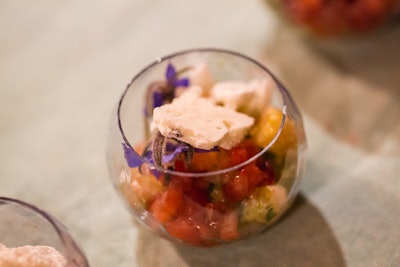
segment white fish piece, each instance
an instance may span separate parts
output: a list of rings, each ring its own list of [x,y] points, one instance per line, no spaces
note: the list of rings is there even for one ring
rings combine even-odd
[[[190,82],[189,87],[199,87],[202,89],[201,92],[201,96],[207,96],[209,93],[210,89],[213,85],[215,82],[207,65],[204,61],[200,63],[195,65],[186,72],[183,76],[188,78]],[[179,97],[182,93],[186,92],[188,88],[183,87],[179,87],[177,88],[176,89],[176,94],[175,96]]]
[[[198,98],[203,96],[204,94],[204,90],[201,86],[197,85],[191,85],[188,87],[180,87],[175,90],[179,92],[175,95],[178,97],[193,98]]]
[[[225,149],[231,149],[242,141],[246,135],[249,129],[254,123],[254,118],[245,114],[238,112],[228,108],[216,105],[210,100],[188,94],[184,94],[180,97],[174,99],[172,103],[161,106],[154,109],[153,114],[152,131],[158,130],[163,136],[176,139],[189,144],[196,148],[209,150],[216,146],[219,146]]]
[[[273,85],[272,81],[265,78],[261,79],[254,79],[247,82],[241,81],[225,81],[216,83],[210,90],[210,97],[217,104],[236,110],[242,111],[252,116],[255,116],[261,113],[270,102],[272,86]]]
[[[207,64],[204,62],[200,62],[202,63],[197,64],[188,72],[189,78],[191,85],[197,85],[202,87],[206,93],[207,93],[215,82],[209,69]]]

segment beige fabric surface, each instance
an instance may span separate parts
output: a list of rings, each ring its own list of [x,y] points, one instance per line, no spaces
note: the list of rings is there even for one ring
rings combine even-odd
[[[398,266],[400,262],[400,126],[400,39],[398,30],[367,44],[346,46],[337,43],[322,44],[323,53],[285,26],[281,26],[261,1],[198,1],[171,0],[167,1],[124,0],[110,1],[42,1],[5,0],[0,3],[0,195],[22,199],[47,210],[66,225],[86,254],[91,266],[360,266]],[[111,185],[105,163],[105,141],[110,114],[125,86],[135,73],[158,56],[193,47],[222,47],[242,52],[265,63],[279,76],[288,87],[304,116],[308,145],[307,171],[303,180],[301,193],[294,206],[280,222],[259,237],[220,248],[202,249],[174,246],[135,225]]]

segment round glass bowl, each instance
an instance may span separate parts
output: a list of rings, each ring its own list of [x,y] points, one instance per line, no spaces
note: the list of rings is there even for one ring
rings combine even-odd
[[[322,37],[349,36],[356,36],[368,34],[376,31],[379,29],[384,29],[398,23],[400,12],[400,1],[396,0],[357,0],[353,1],[343,0],[330,1],[318,0],[263,0],[274,9],[282,20],[291,24],[309,33],[313,36]]]
[[[41,266],[84,267],[89,266],[87,261],[83,253],[78,247],[65,227],[59,222],[47,213],[32,205],[19,200],[4,197],[0,197],[0,266]]]
[[[227,243],[257,235],[278,220],[290,206],[298,192],[303,169],[303,156],[306,146],[301,116],[287,90],[265,66],[246,56],[232,51],[217,49],[195,49],[180,52],[158,59],[146,67],[134,77],[124,92],[113,115],[108,141],[107,158],[110,174],[114,185],[132,214],[152,231],[169,240],[195,246],[212,246]]]

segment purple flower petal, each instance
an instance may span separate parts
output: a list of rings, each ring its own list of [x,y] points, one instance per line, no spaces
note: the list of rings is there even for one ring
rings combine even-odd
[[[169,82],[174,80],[176,75],[176,71],[174,67],[170,62],[167,67],[166,73],[165,75],[168,82]]]
[[[186,143],[182,142],[167,142],[165,150],[169,154],[164,154],[162,159],[163,163],[166,163],[171,161],[180,153],[186,152],[190,150],[190,146]],[[218,151],[218,147],[216,146],[209,150],[194,148],[194,152],[199,153],[205,153],[209,152]]]
[[[163,163],[166,163],[174,160],[175,157],[179,154],[183,152],[189,151],[189,149],[190,149],[188,145],[184,143],[179,143],[175,144],[171,143],[167,143],[166,151],[170,152],[172,152],[168,154],[164,154],[162,158]]]
[[[173,151],[178,150],[182,152],[190,150],[189,149],[189,145],[183,142],[176,141],[175,139],[169,139],[169,142],[166,143],[166,147],[165,148],[166,152],[175,152]]]
[[[153,108],[159,107],[163,104],[164,98],[164,94],[161,92],[156,90],[156,91],[153,92]]]
[[[180,86],[184,87],[188,87],[189,85],[189,79],[185,78],[181,78],[183,79],[175,80],[174,79],[173,85],[176,87]]]
[[[150,163],[155,164],[155,162],[153,156],[153,151],[151,150],[147,150],[144,155],[143,157],[146,161]],[[155,167],[150,167],[150,171],[158,180],[162,173],[154,168]]]
[[[132,149],[127,145],[124,143],[122,143],[122,144],[124,151],[125,158],[127,161],[129,167],[134,168],[140,166],[143,162],[142,158]]]

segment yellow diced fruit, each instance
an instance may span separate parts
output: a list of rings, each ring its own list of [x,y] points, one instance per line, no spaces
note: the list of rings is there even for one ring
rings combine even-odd
[[[245,202],[243,203],[241,221],[244,222],[249,222],[253,221],[263,223],[267,223],[280,213],[285,204],[287,200],[286,195],[286,190],[282,186],[276,185],[266,186],[257,188],[250,198]]]
[[[271,207],[270,200],[272,195],[272,191],[266,186],[257,188],[250,198],[245,202],[243,203],[243,207],[241,220],[244,222],[254,221],[262,223],[266,223],[267,213]]]
[[[154,200],[156,196],[163,192],[164,188],[161,182],[150,172],[139,172],[138,168],[131,168],[131,179],[130,188],[141,202],[142,202],[145,207]]]
[[[259,119],[256,124],[252,129],[250,133],[255,142],[258,146],[263,147],[267,146],[273,139],[277,133],[280,127],[282,120],[283,114],[279,109],[272,107],[268,107],[264,112]],[[294,123],[287,115],[284,126],[280,135],[276,141],[270,149],[271,152],[281,155],[285,154],[289,148],[293,148],[297,146],[297,139],[295,127]]]

